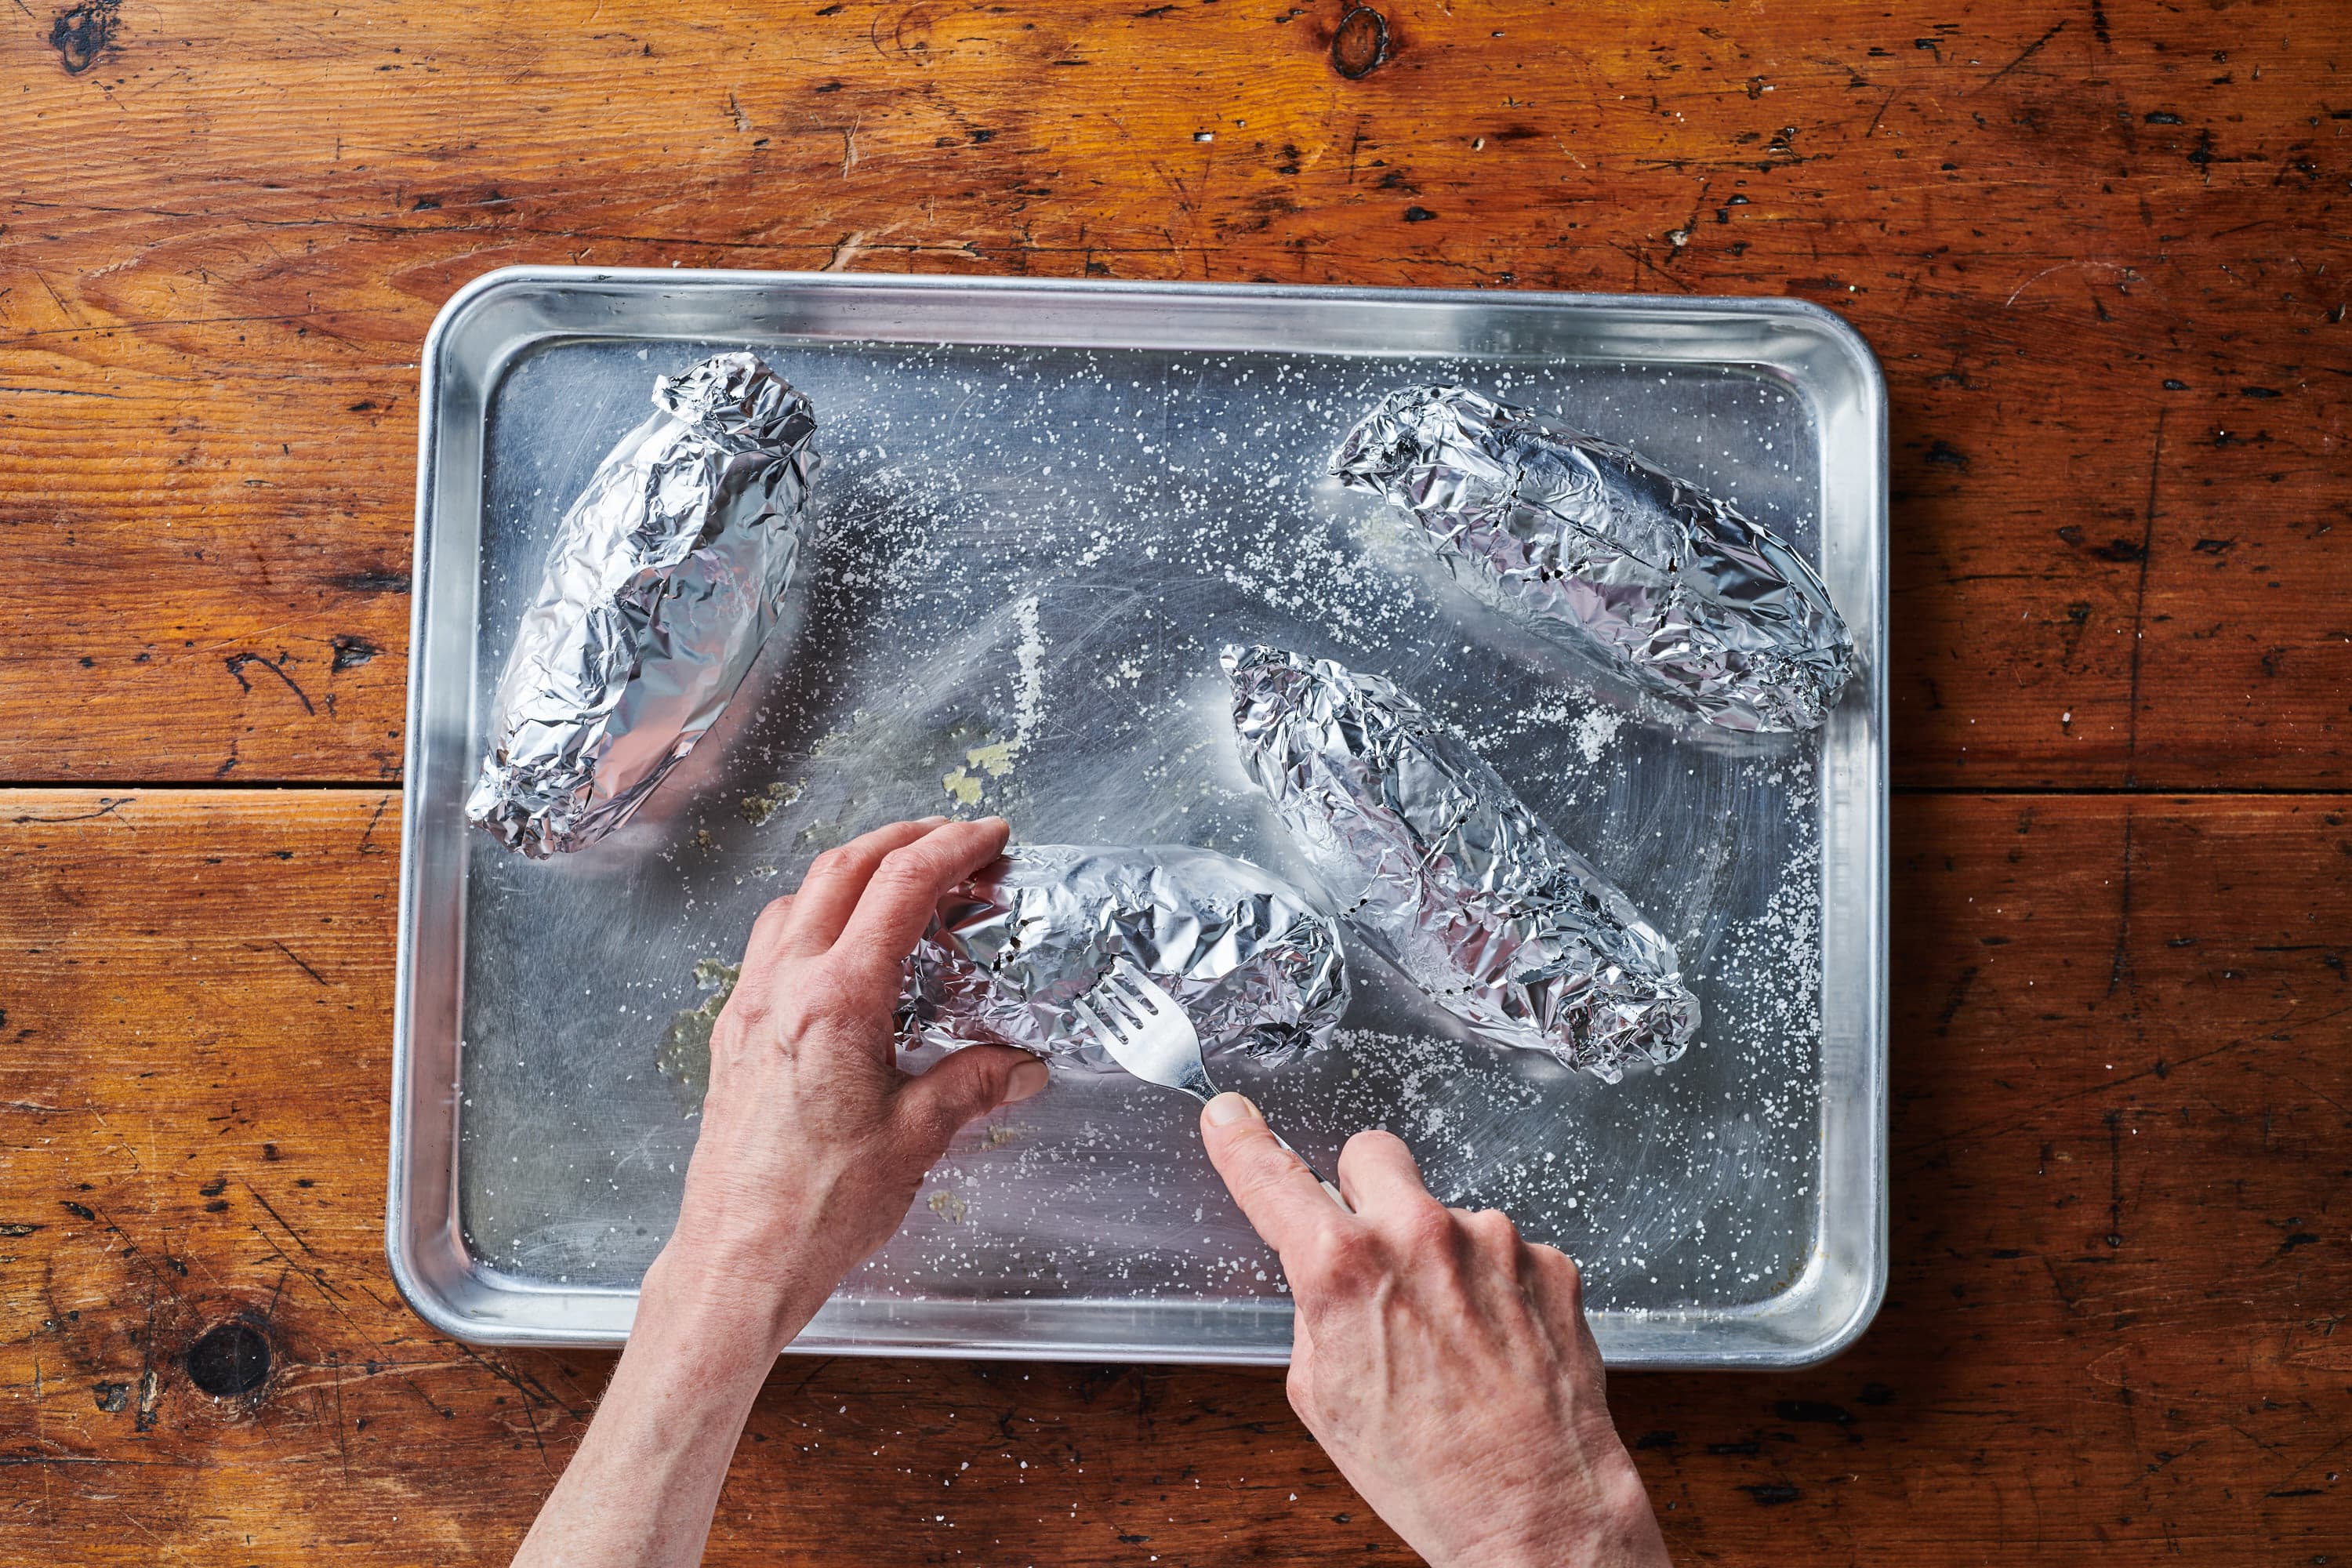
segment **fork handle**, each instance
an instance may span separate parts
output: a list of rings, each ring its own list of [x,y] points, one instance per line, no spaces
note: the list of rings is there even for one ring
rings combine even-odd
[[[1331,1200],[1344,1212],[1351,1214],[1355,1212],[1334,1183],[1324,1176],[1316,1166],[1269,1126],[1268,1130],[1277,1144],[1299,1161],[1316,1179]]]

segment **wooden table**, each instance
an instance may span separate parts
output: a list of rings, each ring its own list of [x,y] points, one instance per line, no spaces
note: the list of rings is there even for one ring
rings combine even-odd
[[[439,302],[488,267],[531,261],[1798,295],[1840,310],[1877,346],[1894,395],[1894,1279],[1877,1326],[1837,1363],[1790,1376],[1621,1375],[1612,1398],[1682,1561],[2323,1563],[2352,1552],[2352,1061],[2351,468],[2345,447],[2352,370],[2352,15],[2329,2],[1861,7],[1814,0],[1609,6],[1389,0],[1344,26],[1332,0],[675,6],[645,0],[200,6],[175,0],[9,0],[0,16],[0,1552],[16,1562],[503,1562],[583,1426],[609,1356],[478,1352],[428,1333],[394,1294],[381,1237],[418,343]],[[789,1359],[758,1406],[712,1541],[712,1562],[1387,1563],[1408,1557],[1303,1435],[1271,1373]]]

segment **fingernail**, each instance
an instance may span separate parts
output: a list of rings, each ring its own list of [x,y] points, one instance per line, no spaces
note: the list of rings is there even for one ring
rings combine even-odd
[[[918,819],[917,825],[926,826],[935,826],[942,825],[949,821],[948,817],[942,815],[932,815]]]
[[[1044,1062],[1029,1061],[1018,1065],[1008,1078],[1004,1103],[1013,1103],[1033,1097],[1046,1088],[1050,1078],[1049,1069]]]
[[[1256,1105],[1245,1097],[1227,1090],[1215,1096],[1205,1108],[1204,1118],[1210,1125],[1228,1125],[1246,1120],[1263,1120]]]

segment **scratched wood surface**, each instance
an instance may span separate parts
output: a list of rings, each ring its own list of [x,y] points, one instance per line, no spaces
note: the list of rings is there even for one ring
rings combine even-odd
[[[2027,1563],[2179,1555],[2191,1563],[2304,1563],[2344,1545],[2352,1440],[2352,1267],[2343,1202],[2352,1055],[2344,1050],[2352,797],[1906,796],[1897,806],[1894,1271],[1885,1311],[1856,1350],[1824,1369],[1780,1376],[1620,1374],[1612,1399],[1685,1560]],[[0,793],[0,929],[10,932],[0,1103],[0,1463],[15,1467],[0,1509],[0,1560],[150,1563],[165,1542],[206,1563],[495,1562],[515,1543],[603,1385],[605,1355],[473,1351],[437,1338],[403,1308],[385,1276],[381,1237],[397,797],[383,792],[176,791]],[[760,1405],[720,1516],[712,1561],[1125,1563],[1407,1559],[1288,1416],[1276,1374],[841,1359],[782,1363]],[[208,1396],[189,1370],[203,1336],[243,1322],[267,1343],[267,1373],[243,1396]]]
[[[2020,5],[1386,5],[1387,58],[1354,81],[1333,67],[1334,3],[673,5],[653,0],[265,6],[15,0],[0,52],[12,135],[0,143],[0,432],[13,460],[0,545],[16,566],[0,626],[17,679],[0,696],[0,780],[391,780],[399,771],[417,347],[437,305],[479,271],[519,261],[948,270],[1346,283],[1796,294],[1842,310],[1879,350],[1895,408],[1894,705],[1901,782],[1970,785],[2333,786],[2345,782],[2352,535],[2344,489],[2352,20],[2338,3]]]
[[[470,1351],[424,1331],[387,1279],[380,1239],[418,342],[442,300],[490,266],[555,261],[1799,295],[1841,310],[1881,353],[1893,412],[1895,840],[1895,1276],[1878,1325],[1831,1367],[1783,1377],[1619,1376],[1612,1393],[1681,1560],[2313,1563],[2352,1541],[2347,1173],[2352,658],[2345,431],[2352,17],[2331,3],[1385,5],[1345,28],[1331,0],[668,6],[638,0],[357,7],[7,0],[0,26],[0,1561],[500,1562],[578,1436],[609,1359]],[[1264,1373],[847,1361],[783,1363],[757,1411],[713,1540],[719,1563],[1406,1561],[1302,1434]]]

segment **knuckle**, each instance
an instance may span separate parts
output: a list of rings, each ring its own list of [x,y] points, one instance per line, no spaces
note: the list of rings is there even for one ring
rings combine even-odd
[[[755,920],[746,942],[746,969],[761,959],[771,961],[779,954],[788,929],[788,910],[772,904],[761,911]]]
[[[1580,1268],[1573,1259],[1559,1249],[1543,1244],[1537,1244],[1529,1248],[1538,1273],[1571,1309],[1580,1310],[1582,1280]]]
[[[710,1046],[713,1071],[720,1070],[739,1055],[742,1047],[747,1031],[740,1014],[730,1006],[713,1025]]]
[[[1347,1289],[1369,1284],[1380,1271],[1380,1251],[1373,1237],[1361,1227],[1349,1226],[1328,1230],[1309,1253],[1310,1268],[1327,1287]]]
[[[1515,1250],[1519,1241],[1518,1231],[1507,1215],[1497,1210],[1483,1209],[1471,1212],[1462,1223],[1474,1242],[1490,1250]]]
[[[1454,1237],[1457,1220],[1448,1210],[1432,1200],[1413,1204],[1391,1221],[1400,1242],[1415,1254],[1448,1251]]]
[[[1238,1184],[1248,1198],[1272,1200],[1278,1197],[1284,1186],[1286,1173],[1277,1152],[1269,1144],[1264,1148],[1251,1150],[1241,1156],[1241,1168],[1236,1173]]]
[[[1317,1426],[1321,1413],[1321,1406],[1316,1395],[1314,1378],[1295,1363],[1286,1378],[1285,1389],[1287,1401],[1301,1421],[1311,1429]]]
[[[1383,1130],[1374,1129],[1360,1131],[1352,1135],[1342,1148],[1341,1158],[1353,1163],[1368,1160],[1377,1162],[1392,1162],[1401,1156],[1410,1164],[1411,1159],[1409,1148],[1395,1135]]]
[[[845,847],[835,847],[820,852],[811,863],[805,879],[811,881],[824,879],[828,880],[843,875],[850,868],[852,858]]]
[[[1331,1258],[1328,1247],[1318,1240],[1310,1239],[1293,1246],[1285,1252],[1282,1258],[1285,1273],[1289,1277],[1302,1310],[1331,1289],[1333,1273]]]
[[[797,1002],[801,1013],[810,1023],[820,1026],[834,1027],[867,1022],[871,1012],[851,978],[828,964],[814,976]]]
[[[1282,1174],[1271,1160],[1252,1157],[1234,1175],[1234,1184],[1241,1189],[1245,1208],[1262,1201],[1274,1201],[1282,1195]]]
[[[767,974],[746,966],[719,1009],[718,1026],[732,1026],[740,1028],[770,1016],[774,1007],[774,989]]]
[[[884,856],[877,870],[877,879],[899,887],[928,883],[935,878],[940,869],[940,858],[937,853],[919,845],[911,845],[894,849]]]
[[[901,1142],[926,1165],[938,1158],[963,1123],[959,1112],[961,1102],[950,1104],[947,1097],[934,1096],[909,1106],[902,1112]]]
[[[867,880],[866,890],[866,907],[871,908],[876,900],[887,904],[919,903],[928,901],[930,892],[929,879],[918,867],[894,858],[886,857]]]
[[[990,1060],[984,1056],[971,1058],[965,1070],[947,1085],[939,1098],[940,1113],[952,1128],[960,1128],[963,1123],[996,1103],[1013,1067],[1002,1062]]]

